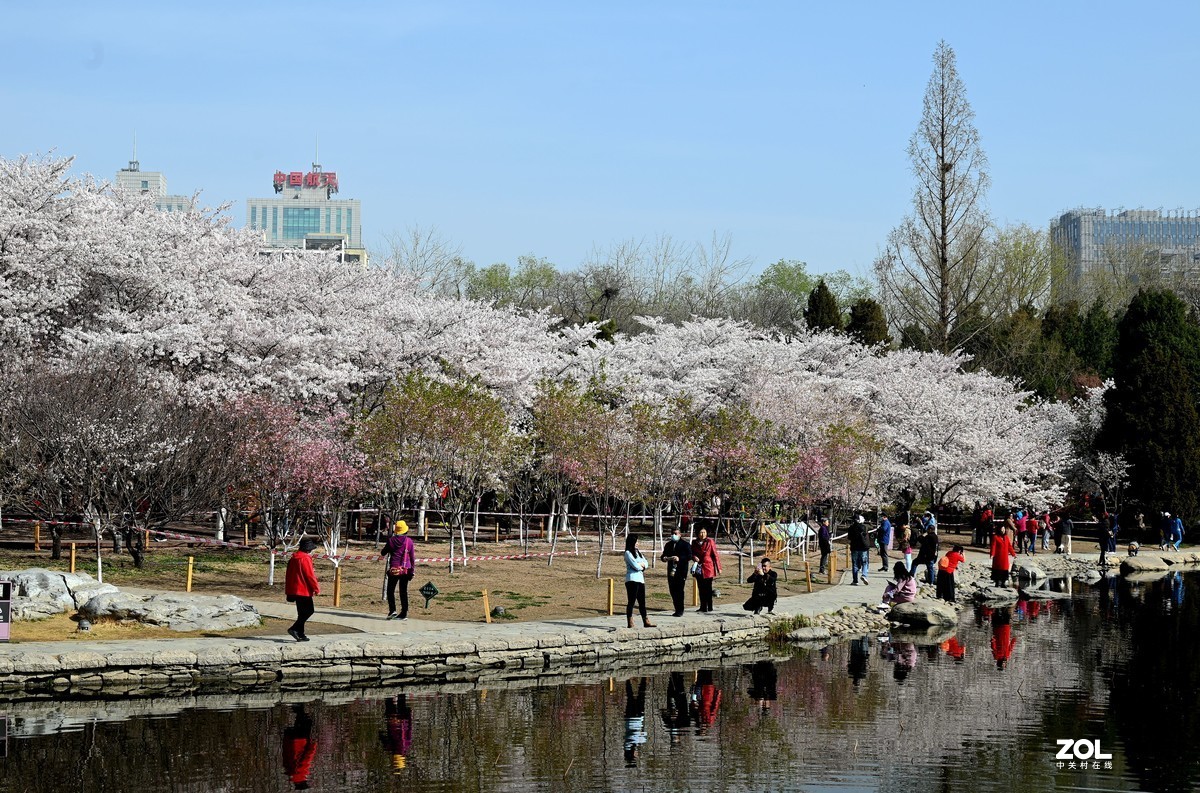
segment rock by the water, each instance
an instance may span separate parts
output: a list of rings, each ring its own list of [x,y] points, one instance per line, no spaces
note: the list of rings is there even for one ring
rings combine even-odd
[[[1053,591],[1048,589],[1023,589],[1020,593],[1020,597],[1027,600],[1037,600],[1041,601],[1058,600],[1068,600],[1073,597],[1067,593]]]
[[[109,584],[100,583],[85,573],[68,573],[36,568],[0,573],[0,577],[13,581],[13,620],[40,619],[80,607],[94,596],[118,592],[117,588]]]
[[[1103,577],[1098,570],[1090,569],[1085,572],[1075,576],[1074,580],[1086,583],[1095,583],[1101,580]]]
[[[182,594],[163,594],[144,596],[118,592],[92,597],[79,611],[80,615],[91,620],[102,619],[130,620],[167,627],[177,631],[219,631],[260,625],[260,616],[255,608],[241,599],[231,595],[209,596]]]
[[[956,632],[957,626],[942,625],[925,627],[905,626],[895,628],[890,631],[890,640],[894,642],[907,642],[922,646],[939,645],[953,637]]]
[[[950,605],[940,601],[925,599],[919,599],[909,603],[901,603],[894,605],[888,614],[888,619],[893,622],[898,622],[906,625],[929,626],[936,626],[957,625],[958,619],[957,611]]]
[[[1168,566],[1161,557],[1149,555],[1140,555],[1136,556],[1128,556],[1122,559],[1120,563],[1120,569],[1123,574],[1148,571],[1165,571],[1169,569]]]
[[[1026,559],[1022,559],[1017,561],[1013,567],[1013,572],[1019,579],[1034,580],[1040,580],[1047,577],[1045,570],[1033,562]]]
[[[1150,583],[1162,579],[1171,574],[1167,571],[1163,570],[1149,570],[1129,573],[1123,576],[1124,580],[1133,583]]]
[[[788,640],[800,642],[809,641],[823,641],[831,639],[831,633],[828,628],[822,627],[803,627],[791,631],[787,636]]]
[[[1016,603],[1019,598],[1018,591],[1004,587],[989,586],[978,591],[975,596],[976,602],[985,603],[991,605],[1011,605]]]

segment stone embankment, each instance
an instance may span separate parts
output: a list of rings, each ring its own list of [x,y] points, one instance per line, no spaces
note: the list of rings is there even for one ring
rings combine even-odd
[[[480,678],[515,679],[570,673],[606,674],[617,665],[698,662],[760,653],[771,622],[764,617],[733,615],[677,620],[654,628],[626,629],[594,624],[535,623],[519,626],[471,626],[421,634],[359,634],[323,636],[303,643],[272,637],[245,639],[181,639],[91,643],[85,648],[57,643],[15,644],[0,654],[0,697],[8,699],[105,695],[156,696],[174,691],[249,690],[266,686],[306,687],[460,681]]]

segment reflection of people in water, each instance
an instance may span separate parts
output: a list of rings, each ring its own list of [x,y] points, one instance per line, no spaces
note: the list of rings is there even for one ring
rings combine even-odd
[[[957,636],[955,636],[940,644],[942,650],[957,663],[964,663],[966,652],[966,646],[961,643]]]
[[[856,687],[866,676],[868,669],[871,641],[869,636],[863,636],[850,642],[850,650],[847,668],[849,675]]]
[[[903,682],[916,665],[918,657],[916,645],[910,642],[899,642],[891,644],[895,654],[895,662],[893,670],[893,677],[898,682]]]
[[[1004,670],[1011,656],[1016,643],[1016,638],[1012,635],[1011,620],[1011,615],[1007,610],[997,609],[992,613],[992,630],[991,645],[993,656],[998,669]]]
[[[402,694],[385,700],[385,719],[386,731],[379,734],[381,742],[391,752],[393,773],[398,775],[406,766],[412,743],[412,713],[406,702],[406,695]]]
[[[1182,575],[1180,572],[1173,572],[1170,576],[1171,601],[1177,610],[1182,607],[1184,599],[1184,589]]]
[[[282,751],[284,772],[293,783],[296,790],[305,790],[309,788],[310,767],[317,751],[317,740],[312,737],[312,721],[302,704],[293,705],[294,723],[282,731]]]
[[[624,757],[627,767],[636,767],[640,748],[647,740],[644,717],[646,678],[639,678],[638,688],[635,696],[632,679],[626,681],[625,735],[624,740]]]
[[[690,704],[687,691],[682,672],[672,672],[669,676],[667,692],[666,706],[662,712],[663,722],[670,736],[671,743],[676,744],[680,743],[682,735],[690,728],[691,722]]]
[[[777,699],[777,671],[772,661],[764,660],[755,663],[749,667],[751,678],[751,684],[747,694],[756,701],[762,711],[767,711],[771,707],[771,703]]]
[[[715,722],[721,701],[722,693],[713,683],[713,671],[702,669],[698,671],[692,694],[693,702],[696,703],[697,735],[705,735]]]

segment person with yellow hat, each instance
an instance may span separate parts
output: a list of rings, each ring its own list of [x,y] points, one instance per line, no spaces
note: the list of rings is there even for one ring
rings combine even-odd
[[[408,616],[409,601],[408,594],[408,586],[414,575],[415,557],[413,540],[408,536],[409,528],[405,520],[397,520],[393,527],[393,532],[381,554],[388,559],[385,586],[389,610],[388,619],[406,620]],[[395,596],[397,585],[400,591],[401,609],[397,614]]]

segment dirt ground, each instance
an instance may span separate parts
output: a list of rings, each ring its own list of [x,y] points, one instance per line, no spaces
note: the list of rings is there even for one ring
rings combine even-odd
[[[226,637],[239,638],[264,635],[284,635],[290,620],[265,617],[259,627],[240,628],[222,632],[206,631],[181,632],[162,627],[131,622],[102,621],[93,624],[88,632],[79,632],[77,618],[64,613],[47,619],[28,622],[16,622],[12,624],[10,642],[15,643],[49,641],[100,641],[200,637]],[[340,633],[357,633],[351,628],[312,622],[306,626],[306,633],[313,635]]]
[[[580,547],[587,555],[558,555],[550,566],[545,555],[523,559],[456,562],[453,574],[445,561],[419,563],[410,588],[410,617],[449,621],[484,621],[483,591],[487,590],[489,605],[504,607],[507,619],[526,620],[595,616],[608,613],[609,578],[613,579],[614,611],[623,614],[625,597],[622,553],[606,549],[599,580],[596,575],[596,539]],[[155,542],[146,555],[144,568],[137,570],[128,554],[113,555],[110,546],[103,549],[104,580],[114,585],[184,591],[188,556],[194,557],[193,592],[208,594],[233,594],[250,599],[283,601],[284,558],[276,559],[275,586],[267,586],[269,554],[264,550],[243,550],[200,546],[190,549],[181,545]],[[372,555],[371,560],[347,560],[342,563],[341,608],[379,614],[388,610],[382,596],[385,562],[374,556],[374,544],[354,542],[345,552],[352,556]],[[751,585],[738,583],[738,557],[722,554],[723,574],[716,579],[717,604],[741,603],[750,595]],[[68,570],[68,555],[65,549],[61,560],[51,561],[49,551],[0,551],[0,571],[35,567]],[[651,612],[672,610],[663,563],[647,570],[647,604]],[[776,559],[780,597],[806,592],[803,559],[793,554],[790,569]],[[318,610],[333,606],[334,570],[329,560],[317,558],[316,567],[323,591],[317,602]],[[522,553],[518,543],[480,543],[467,550],[470,556],[508,555]],[[417,560],[447,557],[449,542],[416,539]],[[96,575],[95,545],[78,548],[77,570]],[[427,607],[418,590],[430,581],[440,591]],[[549,545],[531,542],[529,553],[548,553]],[[753,561],[744,558],[744,575],[752,573]],[[826,581],[817,582],[813,558],[814,590],[822,588]],[[573,550],[573,544],[560,544],[559,551]],[[689,583],[687,604],[692,605],[692,588]]]

